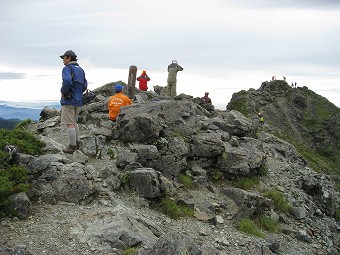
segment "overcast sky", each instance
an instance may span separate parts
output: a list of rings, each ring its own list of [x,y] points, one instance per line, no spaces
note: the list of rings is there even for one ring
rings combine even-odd
[[[0,100],[12,101],[59,100],[60,95],[62,60],[58,57],[70,48],[78,54],[79,63],[85,70],[90,90],[110,82],[121,80],[127,82],[129,65],[138,66],[138,75],[144,68],[150,76],[149,89],[154,85],[166,86],[167,66],[175,58],[185,71],[178,73],[177,92],[201,97],[208,90],[214,103],[225,106],[230,100],[232,93],[251,88],[259,88],[262,82],[270,79],[274,74],[278,80],[285,76],[288,83],[297,82],[297,86],[307,86],[340,107],[340,0],[174,0],[170,1],[148,0],[72,0],[45,1],[41,0],[0,0],[0,89]]]

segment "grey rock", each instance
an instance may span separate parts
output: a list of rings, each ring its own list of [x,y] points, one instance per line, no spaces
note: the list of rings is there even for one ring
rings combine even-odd
[[[203,245],[201,247],[198,245],[191,239],[185,235],[178,233],[171,232],[161,237],[153,247],[147,254],[150,255],[180,255],[184,254],[193,255],[201,254],[204,255],[220,255],[219,251],[211,246],[207,246]]]
[[[159,173],[152,169],[136,169],[136,170],[130,173],[130,180],[129,184],[133,187],[136,188],[137,193],[141,196],[147,198],[154,198],[159,197],[161,196],[163,191],[162,188],[159,177]]]
[[[123,168],[127,166],[128,165],[133,162],[137,162],[138,158],[138,154],[127,149],[119,148],[116,150],[118,151],[117,160],[116,162],[117,166]]]
[[[225,188],[221,191],[225,194],[235,202],[239,208],[238,212],[233,216],[237,219],[246,218],[254,214],[262,214],[273,209],[274,205],[273,201],[270,199],[268,199],[259,195],[255,193],[248,192],[241,189],[233,188]]]
[[[149,220],[143,217],[135,216],[133,211],[126,211],[126,209],[121,208],[117,208],[115,215],[104,215],[100,218],[95,219],[91,221],[80,236],[84,237],[89,247],[104,251],[111,251],[113,248],[122,249],[122,250],[139,245],[143,245],[147,247],[151,247],[157,242],[157,237],[164,233],[163,230]]]
[[[23,219],[27,218],[29,215],[30,214],[31,202],[30,200],[25,193],[21,192],[19,193],[17,193],[10,195],[9,199],[11,202],[10,206],[9,207],[9,211],[14,212],[12,213],[18,217],[18,218]]]
[[[292,215],[296,218],[294,219],[300,220],[305,218],[306,216],[306,210],[302,207],[292,207],[291,211]]]

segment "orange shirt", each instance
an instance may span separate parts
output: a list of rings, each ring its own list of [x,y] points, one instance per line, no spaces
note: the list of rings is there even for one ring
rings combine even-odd
[[[122,106],[131,105],[132,103],[132,102],[129,97],[128,97],[121,92],[119,92],[112,96],[110,97],[108,103],[109,115],[109,119],[113,121],[115,121],[120,111],[120,107]]]

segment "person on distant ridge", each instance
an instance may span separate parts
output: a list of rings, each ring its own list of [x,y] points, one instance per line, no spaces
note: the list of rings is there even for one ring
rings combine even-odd
[[[201,98],[204,104],[212,104],[212,102],[210,98],[209,97],[209,92],[205,92],[205,95],[202,97]]]
[[[264,117],[262,113],[260,112],[258,114],[260,127],[261,126],[265,125],[264,124]]]
[[[137,79],[138,82],[139,80],[139,89],[143,91],[147,91],[148,89],[147,82],[151,80],[150,79],[146,73],[145,69],[144,71],[143,69],[141,76],[140,75]]]
[[[167,94],[172,97],[174,97],[178,94],[176,92],[177,76],[177,72],[179,71],[183,71],[183,69],[179,64],[178,66],[177,60],[173,60],[171,64],[168,66],[168,70],[167,87]]]
[[[214,110],[214,106],[212,105],[212,101],[210,97],[209,96],[209,92],[205,92],[205,94],[202,98],[201,96],[202,103],[202,107],[208,110],[208,111],[212,111]]]
[[[87,82],[84,71],[77,62],[77,56],[73,50],[69,50],[59,57],[64,60],[63,61],[64,66],[62,72],[62,78],[61,97],[60,104],[61,102],[61,124],[66,124],[70,143],[67,148],[63,149],[63,153],[69,153],[71,154],[79,148],[79,127],[77,123],[80,110],[80,108],[82,105],[82,96],[83,92],[87,90]]]
[[[122,93],[123,88],[125,88],[122,85],[118,84],[116,84],[114,88],[116,94],[110,97],[108,101],[109,117],[109,119],[113,121],[115,123],[120,112],[120,109],[122,106],[131,105],[132,103],[131,99],[129,97]]]

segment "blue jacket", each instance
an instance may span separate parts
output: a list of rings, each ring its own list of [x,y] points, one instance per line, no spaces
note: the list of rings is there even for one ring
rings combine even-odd
[[[75,62],[71,62],[71,63],[65,66],[62,71],[62,77],[63,81],[61,89],[62,96],[60,101],[61,105],[67,105],[82,106],[82,96],[83,92],[87,89],[87,81],[85,77],[85,73],[83,69]],[[72,92],[72,94],[71,98],[67,99],[63,95],[70,91]]]

